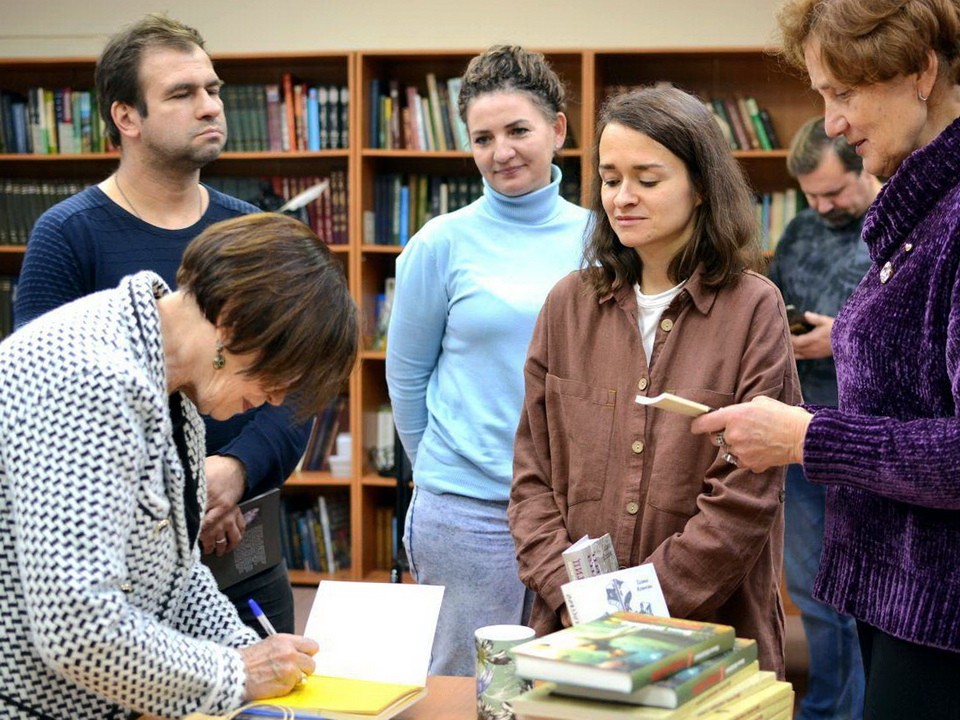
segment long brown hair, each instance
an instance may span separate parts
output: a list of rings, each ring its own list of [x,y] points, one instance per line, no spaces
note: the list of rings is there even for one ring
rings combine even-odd
[[[694,231],[690,241],[673,259],[668,268],[669,278],[678,283],[689,278],[700,264],[704,266],[703,281],[707,287],[720,287],[745,269],[759,269],[760,261],[753,197],[744,173],[733,157],[718,125],[700,100],[674,87],[658,86],[635,89],[608,99],[601,110],[593,154],[595,167],[599,167],[599,140],[608,125],[617,124],[641,133],[662,145],[684,163],[695,190],[702,201],[696,211]],[[591,193],[593,229],[584,252],[584,267],[591,286],[599,297],[639,281],[642,265],[637,252],[621,243],[609,222],[602,204],[600,183],[594,180]]]

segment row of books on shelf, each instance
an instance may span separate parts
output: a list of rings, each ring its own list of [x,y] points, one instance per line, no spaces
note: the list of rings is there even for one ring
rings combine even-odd
[[[733,626],[620,611],[570,627],[511,648],[518,676],[539,684],[509,701],[518,720],[679,720],[689,718],[708,720],[789,720],[793,714],[794,692],[790,683],[776,680],[774,672],[759,670],[757,642],[753,639],[737,638]]]
[[[373,516],[374,560],[373,567],[388,571],[394,564],[395,541],[397,529],[395,507],[379,505],[374,508]]]
[[[417,85],[401,86],[398,80],[371,79],[370,125],[369,146],[375,149],[404,149],[434,151],[470,151],[469,133],[458,111],[458,98],[462,81],[459,76],[439,81],[434,73],[426,73],[424,94]]]
[[[442,176],[419,174],[384,173],[374,179],[374,209],[364,213],[363,224],[364,240],[365,244],[404,245],[430,218],[464,207],[482,195],[483,191],[482,179],[479,175],[463,176]]]
[[[76,90],[66,87],[52,89],[36,87],[29,89],[26,96],[10,91],[0,91],[0,153],[23,154],[67,154],[103,152],[114,149],[107,136],[97,108],[95,93],[91,90]]]
[[[339,245],[348,243],[349,225],[349,201],[346,171],[334,170],[328,176],[260,177],[204,177],[204,182],[220,191],[247,201],[266,211],[277,211],[299,196],[307,198],[307,202],[291,212],[297,216],[327,243]]]
[[[784,191],[777,191],[758,195],[756,207],[757,220],[760,230],[759,239],[761,250],[774,251],[786,227],[796,214],[807,207],[805,196],[794,188],[789,188]]]
[[[347,148],[349,144],[349,90],[347,86],[331,85],[312,85],[295,81],[290,73],[283,73],[280,83],[223,85],[221,91],[228,127],[227,151],[315,151]]]
[[[348,192],[345,171],[333,171],[329,176],[271,177],[262,178],[244,177],[204,177],[204,182],[216,189],[249,202],[266,211],[276,211],[297,195],[326,182],[326,190],[294,213],[329,244],[346,244],[348,240]],[[55,204],[81,191],[87,186],[87,182],[72,180],[28,180],[7,179],[0,181],[0,245],[25,245],[33,226],[42,213]]]
[[[83,182],[62,180],[27,180],[5,179],[0,181],[0,245],[25,245],[35,222],[43,212],[53,205],[81,191],[87,184]]]
[[[14,305],[16,297],[17,279],[15,276],[0,276],[0,339],[3,339],[13,332],[14,324]]]
[[[755,98],[748,96],[713,98],[706,105],[720,126],[732,150],[774,150],[782,147],[771,117],[767,110],[759,106]]]
[[[297,468],[298,471],[320,471],[329,469],[329,458],[334,455],[349,455],[349,448],[336,447],[341,428],[349,430],[349,405],[347,397],[342,395],[334,398],[322,412],[314,416],[308,441],[303,455]]]
[[[330,573],[349,569],[351,565],[350,536],[350,515],[349,492],[344,490],[319,495],[314,502],[307,502],[305,498],[291,496],[282,498],[280,525],[282,552],[288,568]]]

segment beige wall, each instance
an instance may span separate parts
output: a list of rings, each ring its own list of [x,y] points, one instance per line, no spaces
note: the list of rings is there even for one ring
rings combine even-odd
[[[152,11],[164,11],[201,30],[211,53],[380,49],[478,49],[495,42],[513,42],[541,48],[605,47],[609,48],[762,45],[774,43],[774,15],[779,0],[481,0],[249,0],[0,0],[0,57],[39,56],[97,56],[105,38],[123,24]]]

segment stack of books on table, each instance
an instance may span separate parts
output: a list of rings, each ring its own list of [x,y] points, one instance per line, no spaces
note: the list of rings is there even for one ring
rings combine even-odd
[[[789,720],[793,716],[794,692],[789,682],[777,681],[773,672],[758,670],[756,641],[736,637],[732,626],[623,612],[617,612],[513,647],[517,675],[537,682],[534,688],[510,701],[518,720],[727,720]]]

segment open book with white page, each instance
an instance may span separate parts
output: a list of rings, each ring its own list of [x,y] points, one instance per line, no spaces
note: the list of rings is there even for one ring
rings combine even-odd
[[[428,668],[444,587],[431,585],[321,581],[303,634],[318,643],[320,649],[314,657],[316,670],[288,695],[248,706],[244,709],[242,717],[279,717],[310,718],[323,718],[331,720],[387,720],[425,696]]]

